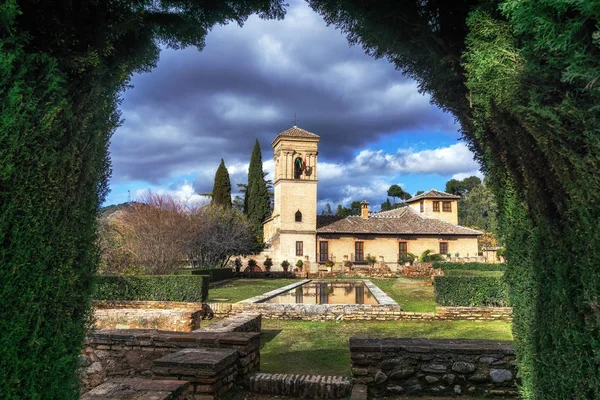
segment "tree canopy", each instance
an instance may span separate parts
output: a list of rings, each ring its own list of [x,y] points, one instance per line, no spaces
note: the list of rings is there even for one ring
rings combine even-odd
[[[215,206],[219,206],[227,208],[232,208],[231,191],[231,184],[229,174],[223,159],[221,159],[221,162],[216,172],[214,180],[213,191],[212,189],[211,205]]]
[[[245,210],[252,225],[258,237],[258,242],[262,243],[262,227],[264,220],[268,218],[271,212],[270,203],[270,195],[265,177],[266,175],[263,171],[262,156],[260,146],[258,140],[256,140],[251,156],[248,175],[248,182],[245,197]]]

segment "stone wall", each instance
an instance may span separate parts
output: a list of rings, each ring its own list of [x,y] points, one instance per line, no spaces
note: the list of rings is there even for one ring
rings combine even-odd
[[[169,332],[154,330],[115,330],[110,329],[93,331],[86,339],[85,347],[82,352],[80,375],[83,390],[88,390],[104,382],[110,377],[131,377],[152,378],[152,361],[173,352],[188,348],[215,348],[234,349],[238,352],[237,374],[241,376],[253,371],[258,370],[260,361],[260,333],[248,332],[232,332],[222,333],[200,332]]]
[[[517,396],[516,379],[517,374],[514,350],[511,341],[424,339],[387,338],[383,339],[372,339],[350,338],[350,347],[353,379],[354,383],[367,384],[371,396],[394,396],[407,394],[418,395],[458,395],[462,394],[479,395]]]
[[[438,306],[436,309],[436,319],[443,320],[465,320],[488,321],[512,321],[512,307],[444,307]]]
[[[410,266],[404,266],[400,268],[400,272],[404,275],[409,278],[430,278],[434,276],[445,275],[442,269],[433,269],[433,263],[429,262],[424,263],[416,263]]]
[[[204,314],[202,310],[167,309],[94,309],[94,329],[155,329],[169,331],[189,332],[200,328],[200,322]]]
[[[248,390],[257,393],[281,396],[289,396],[297,398],[310,399],[314,398],[319,399],[332,399],[345,398],[351,393],[352,385],[349,378],[344,376],[329,376],[307,375],[255,373],[249,376],[245,383]]]
[[[99,301],[94,301],[92,306],[96,309],[173,309],[198,310],[202,310],[205,303],[195,302],[181,302],[159,301],[124,301],[103,300]]]
[[[198,332],[261,332],[261,314],[234,314],[220,321],[214,322],[205,327],[198,329]]]

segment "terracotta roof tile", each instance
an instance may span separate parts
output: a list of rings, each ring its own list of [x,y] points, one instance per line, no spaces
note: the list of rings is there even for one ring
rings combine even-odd
[[[435,199],[459,199],[462,197],[433,189],[430,190],[419,195],[415,196],[408,200],[406,200],[406,203],[411,203],[419,200],[432,198]]]
[[[293,126],[293,127],[280,133],[279,133],[277,137],[285,136],[288,137],[294,137],[315,138],[319,138],[320,136],[305,130],[297,127],[298,126]]]
[[[459,235],[481,235],[482,233],[476,230],[457,225],[434,218],[423,217],[407,206],[386,212],[379,213],[367,219],[357,216],[352,216],[320,226],[317,230],[318,233],[346,233],[369,234],[436,234]]]

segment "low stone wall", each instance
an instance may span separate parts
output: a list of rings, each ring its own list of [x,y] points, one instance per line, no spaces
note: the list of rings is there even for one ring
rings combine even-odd
[[[116,378],[102,384],[81,396],[80,400],[176,400],[192,399],[193,394],[189,382],[180,380],[154,380],[135,378]]]
[[[433,263],[429,262],[423,263],[416,263],[410,266],[404,266],[400,268],[400,272],[404,275],[409,278],[429,278],[435,276],[444,275],[443,269],[437,269],[433,268]]]
[[[181,309],[122,309],[98,309],[94,310],[94,329],[154,329],[172,331],[189,332],[200,328],[200,322],[204,314],[202,310],[196,311]]]
[[[94,301],[92,306],[96,309],[176,309],[195,310],[202,310],[205,303],[195,302],[181,302],[159,301],[108,301]]]
[[[297,272],[297,273],[289,271],[287,272],[281,271],[259,272],[241,272],[243,271],[234,273],[234,277],[238,278],[247,279],[295,279],[303,276],[303,272]]]
[[[372,396],[394,396],[406,394],[421,395],[458,395],[462,394],[477,395],[516,396],[516,362],[512,342],[506,341],[386,338],[380,339],[372,339],[350,338],[350,346],[353,382],[367,385]]]
[[[175,352],[154,360],[152,370],[154,379],[160,380],[165,379],[172,379],[189,382],[192,387],[193,399],[199,399],[206,400],[219,398],[232,388],[238,373],[237,363],[238,355],[236,351],[231,349],[201,348],[199,349],[185,349]]]
[[[512,321],[512,307],[444,307],[438,306],[436,309],[436,319],[441,320],[464,320],[487,321]]]
[[[306,399],[332,399],[345,398],[351,393],[352,387],[352,383],[348,377],[338,376],[329,376],[307,375],[254,373],[246,379],[246,386],[249,391],[256,393],[267,394],[281,396],[288,396]]]
[[[224,319],[213,323],[205,327],[195,330],[198,332],[261,332],[261,314],[235,314]]]
[[[110,377],[136,377],[149,378],[153,377],[152,368],[152,362],[156,359],[185,348],[223,348],[237,350],[238,355],[237,368],[237,373],[242,376],[250,372],[258,370],[260,359],[260,333],[242,332],[213,333],[209,332],[169,332],[154,330],[117,330],[110,329],[93,331],[86,339],[85,347],[82,351],[80,375],[83,390],[88,390],[104,382]]]

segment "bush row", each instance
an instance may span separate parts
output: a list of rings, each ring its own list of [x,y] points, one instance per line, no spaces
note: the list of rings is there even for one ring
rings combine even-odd
[[[502,263],[494,264],[475,262],[460,263],[456,262],[433,262],[433,268],[440,268],[443,270],[466,270],[489,271],[506,271],[506,264]]]
[[[448,276],[438,276],[434,277],[434,285],[435,299],[436,303],[445,306],[508,306],[508,296],[507,287],[503,276],[499,277],[483,276],[463,276],[452,275]]]
[[[208,296],[208,285],[210,278],[203,275],[182,276],[184,275],[155,275],[151,276],[97,276],[94,294],[94,300],[110,300],[131,301],[135,300],[152,301],[166,301],[199,302],[206,300]]]
[[[217,282],[233,278],[233,270],[230,268],[213,268],[211,269],[194,269],[191,271],[192,275],[198,275],[209,276],[210,282]]]

